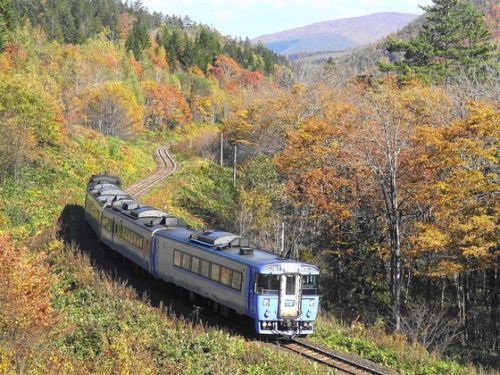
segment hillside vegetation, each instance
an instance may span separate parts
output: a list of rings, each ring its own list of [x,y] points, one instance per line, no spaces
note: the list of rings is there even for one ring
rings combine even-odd
[[[363,47],[347,50],[341,54],[329,52],[322,52],[307,57],[308,61],[324,62],[330,57],[334,59],[341,69],[351,76],[362,74],[377,74],[377,64],[381,61],[392,58],[392,56],[387,50],[390,38],[407,40],[418,33],[421,29],[426,19],[426,15],[424,14],[403,28],[399,31],[380,41]],[[473,0],[468,2],[474,5],[484,17],[498,45],[499,39],[500,21],[498,4],[494,1],[488,0]]]
[[[405,373],[479,373],[498,370],[499,290],[497,235],[498,229],[498,90],[489,79],[442,85],[432,74],[419,76],[398,70],[379,79],[365,77],[345,81],[339,68],[328,63],[315,70],[295,70],[277,64],[273,52],[221,37],[217,32],[186,19],[150,14],[137,2],[132,8],[116,1],[0,2],[0,342],[0,373],[317,373],[324,370],[309,362],[217,328],[191,322],[187,306],[180,317],[164,289],[134,272],[133,266],[98,243],[82,219],[85,184],[91,174],[106,172],[121,176],[125,186],[153,171],[156,146],[170,143],[181,170],[144,198],[145,202],[180,216],[195,228],[218,227],[248,236],[262,247],[278,252],[280,227],[284,221],[286,254],[320,265],[322,271],[321,296],[323,313],[312,340],[335,349],[356,353]],[[71,34],[60,33],[62,21],[73,18],[75,28]],[[220,131],[225,135],[223,166],[219,165]],[[83,11],[92,4],[105,9],[94,17]],[[236,149],[236,185],[231,174]],[[455,70],[443,70],[445,78],[454,78]],[[491,52],[488,48],[481,56],[486,60]]]

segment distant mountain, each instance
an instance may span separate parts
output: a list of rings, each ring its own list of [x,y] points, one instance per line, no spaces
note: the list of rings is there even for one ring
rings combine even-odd
[[[419,33],[426,19],[426,14],[423,14],[394,33],[374,43],[359,47],[342,51],[334,50],[311,53],[305,56],[293,56],[293,58],[313,63],[325,63],[329,58],[333,58],[336,64],[343,72],[347,76],[353,76],[363,74],[373,74],[377,72],[376,64],[390,55],[386,52],[388,37],[390,37],[407,40]],[[485,16],[485,18],[490,27],[495,42],[500,44],[500,32],[497,0],[468,0],[480,10]]]
[[[262,35],[252,40],[255,42],[261,41],[269,48],[278,53],[287,55],[301,53],[311,53],[321,51],[335,51],[344,50],[370,44],[402,28],[417,18],[419,15],[402,13],[378,13],[369,15],[358,17],[333,20],[316,23],[299,28],[292,29],[272,34]]]

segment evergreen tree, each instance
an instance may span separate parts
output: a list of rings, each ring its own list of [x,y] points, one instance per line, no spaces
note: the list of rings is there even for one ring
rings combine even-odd
[[[200,57],[198,62],[198,66],[201,70],[206,71],[208,64],[212,64],[221,52],[221,48],[218,37],[217,33],[206,28],[202,28],[196,39],[196,47],[199,51],[203,51],[199,55]]]
[[[393,39],[389,41],[388,52],[403,52],[402,59],[389,64],[380,63],[379,67],[386,71],[396,71],[405,76],[411,76],[416,75],[428,82],[439,82],[456,79],[459,75],[464,75],[475,81],[483,81],[486,77],[489,70],[495,67],[493,56],[494,47],[490,42],[490,33],[481,13],[472,4],[459,0],[433,0],[434,4],[423,8],[427,13],[426,22],[419,34],[408,41]]]
[[[15,21],[13,6],[12,8],[11,0],[0,0],[0,53],[5,48],[6,40],[8,32],[13,29],[14,25],[14,19]]]
[[[138,60],[141,58],[143,50],[149,47],[151,42],[148,31],[146,25],[139,20],[134,25],[126,41],[125,46],[128,51],[132,51],[136,59]]]

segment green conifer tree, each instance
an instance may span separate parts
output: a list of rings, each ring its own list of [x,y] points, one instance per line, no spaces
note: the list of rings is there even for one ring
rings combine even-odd
[[[143,50],[149,47],[151,43],[149,35],[147,28],[145,24],[139,20],[140,21],[135,22],[133,27],[126,41],[125,46],[126,50],[133,52],[136,59],[138,60],[142,57]]]
[[[434,5],[422,7],[427,13],[426,22],[418,35],[407,41],[395,39],[390,40],[387,50],[392,53],[397,52],[402,53],[402,58],[388,64],[380,63],[379,67],[384,71],[396,71],[404,76],[417,76],[427,82],[440,82],[452,80],[465,76],[469,79],[476,81],[485,81],[489,71],[496,68],[493,58],[495,47],[490,41],[491,37],[490,33],[482,15],[477,8],[468,2],[457,0],[433,0]]]
[[[0,0],[0,53],[4,50],[8,33],[13,29],[15,21],[14,10],[12,6],[12,0]]]

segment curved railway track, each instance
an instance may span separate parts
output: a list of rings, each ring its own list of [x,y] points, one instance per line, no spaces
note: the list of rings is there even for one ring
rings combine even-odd
[[[137,199],[146,193],[153,187],[174,173],[177,169],[177,164],[168,152],[169,148],[168,146],[161,146],[156,150],[157,158],[157,170],[151,175],[128,187],[126,190],[133,198]]]
[[[328,367],[335,369],[339,373],[355,375],[364,375],[368,374],[379,375],[386,375],[392,373],[360,358],[355,359],[316,347],[302,340],[292,339],[279,344],[281,347],[309,359],[320,363]],[[146,193],[156,185],[174,173],[177,169],[177,164],[168,151],[168,146],[161,146],[156,150],[157,160],[157,168],[155,172],[149,176],[129,186],[126,190],[133,198],[137,199]]]
[[[349,358],[346,356],[322,349],[312,345],[302,340],[292,339],[280,344],[281,347],[314,361],[318,362],[328,367],[335,369],[337,373],[355,375],[364,375],[368,374],[379,375],[384,375],[391,374],[390,371],[383,369],[376,365],[372,364],[367,361],[360,359]]]

